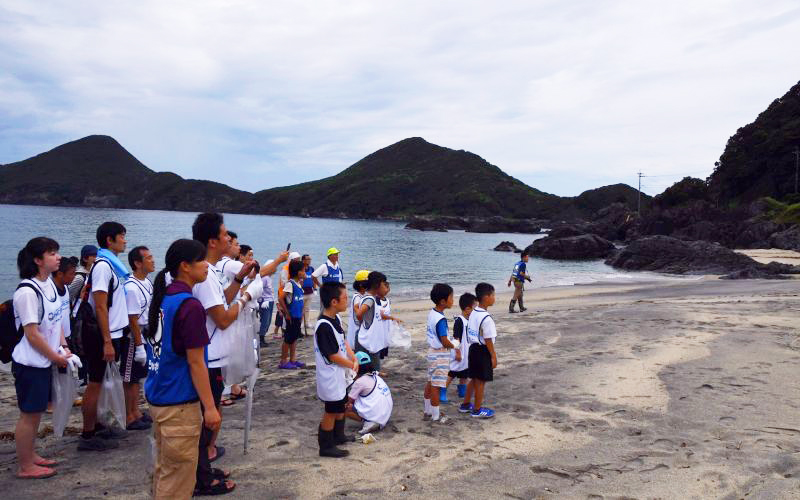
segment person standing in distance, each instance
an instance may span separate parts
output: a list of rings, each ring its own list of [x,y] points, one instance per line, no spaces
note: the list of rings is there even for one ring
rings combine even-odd
[[[513,282],[515,289],[513,297],[509,305],[509,313],[517,313],[513,308],[518,301],[520,313],[527,310],[523,304],[524,281],[532,282],[532,281],[527,271],[527,263],[529,259],[528,254],[523,251],[521,255],[521,260],[515,264],[508,282],[509,288]]]
[[[322,283],[327,283],[331,282],[336,283],[344,283],[344,276],[343,272],[339,266],[339,250],[333,246],[327,250],[327,260],[326,264],[321,266],[314,271],[312,275],[317,281],[317,284]]]

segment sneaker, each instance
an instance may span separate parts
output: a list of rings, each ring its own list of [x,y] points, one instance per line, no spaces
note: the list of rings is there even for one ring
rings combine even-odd
[[[461,413],[471,413],[473,410],[473,406],[472,402],[467,404],[461,404],[457,410]]]
[[[362,435],[376,431],[381,427],[377,422],[365,421],[362,427],[358,432],[359,435]]]
[[[146,430],[151,428],[151,424],[147,422],[142,419],[135,420],[126,426],[126,430],[132,431],[139,430]]]
[[[78,451],[105,451],[111,449],[119,448],[119,443],[117,440],[109,439],[104,439],[96,435],[95,435],[90,438],[79,437],[78,442]]]
[[[289,362],[289,363],[294,365],[297,368],[304,368],[306,367],[305,363],[299,361],[295,361],[293,362]]]
[[[485,407],[481,407],[477,412],[473,410],[471,414],[471,417],[484,419],[493,418],[495,414],[494,410]]]
[[[115,425],[107,427],[105,426],[101,428],[96,430],[95,435],[102,439],[106,439],[117,440],[127,437],[127,432]]]
[[[281,363],[278,365],[278,369],[293,370],[299,368],[292,363],[290,362],[284,362],[286,363]]]

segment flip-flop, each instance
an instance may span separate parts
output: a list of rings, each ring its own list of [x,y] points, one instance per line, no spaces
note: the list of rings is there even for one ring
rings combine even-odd
[[[223,399],[225,400],[221,400],[220,405],[224,407],[228,407],[234,405],[235,403],[236,402],[232,399]]]
[[[55,460],[44,458],[43,457],[41,461],[34,461],[34,464],[38,466],[46,467],[50,467],[55,466],[59,464],[59,462]]]
[[[50,471],[40,474],[36,475],[24,476],[17,475],[16,477],[19,479],[43,479],[51,477],[57,474],[57,471],[53,469],[47,469]]]
[[[224,470],[216,468],[211,468],[211,475],[218,479],[227,479],[231,476],[231,472],[229,471],[226,473]]]
[[[225,448],[221,446],[215,446],[217,453],[215,457],[209,459],[209,462],[213,462],[219,459],[225,455]]]
[[[228,397],[232,400],[238,400],[246,398],[247,394],[247,393],[246,389],[242,388],[240,388],[240,392],[236,394],[235,395],[232,391]]]

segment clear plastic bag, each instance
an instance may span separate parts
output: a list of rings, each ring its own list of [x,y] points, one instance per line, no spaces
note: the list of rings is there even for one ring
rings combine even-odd
[[[256,367],[256,353],[254,349],[254,340],[257,330],[254,325],[256,321],[254,312],[247,308],[239,316],[223,333],[227,338],[227,363],[223,368],[223,373],[226,385],[238,384],[251,375]]]
[[[411,346],[411,334],[396,321],[392,321],[389,327],[389,346],[395,348],[400,348],[409,349]]]
[[[52,424],[55,437],[62,437],[70,416],[71,411],[77,392],[78,382],[68,370],[64,373],[60,373],[57,366],[53,365],[53,376],[52,380],[53,396],[53,407]]]
[[[110,426],[116,422],[122,429],[126,429],[126,411],[122,380],[117,363],[110,361],[107,365],[98,402],[97,419],[105,425]]]

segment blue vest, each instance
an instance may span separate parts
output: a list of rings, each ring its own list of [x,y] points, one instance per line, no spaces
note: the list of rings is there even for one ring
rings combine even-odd
[[[328,270],[328,275],[323,277],[322,280],[323,283],[336,283],[343,282],[343,272],[341,268],[333,269],[326,263]]]
[[[526,271],[526,264],[524,261],[520,260],[514,267],[513,271],[513,275],[515,279],[519,281],[523,281],[524,279],[525,278],[521,275]]]
[[[293,318],[303,318],[304,297],[304,293],[302,287],[298,286],[296,282],[293,279],[291,282],[293,289],[293,299],[289,307],[290,316]]]
[[[312,273],[314,272],[314,268],[311,266],[309,266],[306,271],[306,277],[303,282],[303,285],[302,285],[304,289],[313,289],[313,282]]]
[[[148,351],[148,358],[149,372],[145,382],[145,397],[149,403],[158,406],[165,406],[174,405],[197,401],[199,397],[192,381],[187,357],[176,354],[173,349],[172,331],[176,315],[182,303],[186,300],[192,298],[192,293],[183,292],[177,294],[165,296],[161,305],[162,323],[160,345]],[[204,356],[207,364],[207,349],[204,349]]]

